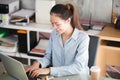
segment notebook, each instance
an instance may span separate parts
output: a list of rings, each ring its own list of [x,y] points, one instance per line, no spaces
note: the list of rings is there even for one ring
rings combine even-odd
[[[4,66],[8,74],[7,78],[9,76],[8,80],[9,80],[10,77],[15,79],[16,80],[36,80],[34,79],[30,79],[27,75],[25,71],[24,67],[22,63],[8,56],[1,53],[0,54],[0,59],[1,59]],[[5,75],[5,77],[6,77],[6,76]]]

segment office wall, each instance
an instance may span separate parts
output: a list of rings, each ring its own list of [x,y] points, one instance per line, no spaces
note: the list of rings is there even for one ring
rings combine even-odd
[[[73,0],[76,4],[78,8],[79,12],[80,18],[84,20],[88,20],[101,22],[105,22],[110,23],[111,21],[112,6],[112,0]]]
[[[92,0],[74,0],[72,1],[76,4],[78,11],[79,16],[81,20],[90,20],[90,1]]]
[[[21,7],[21,8],[34,9],[35,9],[35,0],[20,0],[21,5],[20,3]],[[57,4],[60,3],[69,2],[74,0],[55,0]]]
[[[92,0],[92,1],[91,5],[92,3],[91,8],[91,12],[92,16],[91,14],[91,20],[94,21],[106,22],[110,23],[108,22],[111,22],[112,6],[112,0]]]
[[[35,9],[35,0],[20,0],[20,4],[21,8],[30,9]]]
[[[55,0],[57,4],[59,3],[70,2],[76,3],[74,4],[77,6],[79,17],[81,20],[89,20],[91,19],[92,21],[105,22],[110,23],[111,21],[112,6],[113,0]],[[20,0],[21,2],[21,7],[24,8],[31,9],[35,9],[35,0]],[[117,1],[120,3],[120,1],[118,0]]]
[[[120,15],[120,0],[113,0],[113,11],[117,16]]]

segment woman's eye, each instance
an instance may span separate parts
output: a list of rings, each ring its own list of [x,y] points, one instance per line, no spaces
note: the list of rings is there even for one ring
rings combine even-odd
[[[60,27],[61,24],[56,24],[56,26]]]

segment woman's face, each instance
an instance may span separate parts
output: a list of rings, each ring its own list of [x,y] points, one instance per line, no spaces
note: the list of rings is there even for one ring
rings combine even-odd
[[[68,28],[68,21],[66,20],[64,20],[57,16],[53,14],[53,15],[50,16],[50,20],[53,27],[58,33],[59,34],[61,34],[65,32]]]

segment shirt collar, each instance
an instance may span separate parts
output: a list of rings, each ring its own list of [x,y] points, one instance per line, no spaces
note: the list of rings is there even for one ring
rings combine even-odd
[[[80,31],[76,28],[75,28],[73,33],[71,37],[72,38],[76,40],[78,36],[79,32]]]
[[[75,28],[71,37],[72,39],[76,40],[78,38],[79,30],[76,28]],[[62,36],[60,35],[56,32],[56,36],[57,34],[60,38]]]

